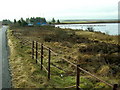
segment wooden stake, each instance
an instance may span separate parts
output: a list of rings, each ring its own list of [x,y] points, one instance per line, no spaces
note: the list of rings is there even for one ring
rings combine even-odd
[[[36,40],[36,62],[37,64],[38,54],[38,42]]]
[[[50,47],[48,51],[49,52],[48,59],[48,80],[50,80],[50,64],[51,54]]]
[[[34,41],[32,41],[32,59],[34,59]]]
[[[79,70],[80,65],[77,65],[77,69],[76,78],[76,89],[79,90],[80,90],[79,86],[80,82],[80,68]]]
[[[41,44],[41,71],[43,67],[43,65],[42,67],[43,61],[43,44]]]

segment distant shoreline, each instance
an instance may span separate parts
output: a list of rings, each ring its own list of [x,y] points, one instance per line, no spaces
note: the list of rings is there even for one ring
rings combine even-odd
[[[62,22],[58,24],[90,24],[103,23],[120,23],[120,21],[83,21],[79,22]]]

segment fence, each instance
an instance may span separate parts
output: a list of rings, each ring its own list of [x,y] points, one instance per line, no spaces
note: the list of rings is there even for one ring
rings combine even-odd
[[[47,73],[47,77],[49,81],[51,78],[51,67],[50,67],[51,65],[59,69],[63,70],[63,69],[59,67],[52,63],[51,64],[51,60],[52,54],[56,56],[59,56],[59,59],[60,58],[70,64],[76,68],[76,84],[75,86],[65,87],[67,88],[76,87],[77,90],[81,89],[80,88],[79,84],[80,86],[80,72],[82,71],[91,76],[104,83],[109,86],[113,88],[113,90],[117,90],[118,88],[118,84],[111,85],[113,84],[108,83],[105,81],[101,79],[87,71],[80,67],[80,65],[77,65],[71,62],[64,57],[61,56],[60,57],[59,54],[55,52],[50,48],[41,43],[40,43],[36,41],[22,40],[22,44],[23,46],[27,45],[31,45],[31,53],[32,51],[31,55],[32,56],[30,57],[36,61],[36,64],[40,64],[40,69],[42,70],[44,69]],[[46,50],[48,53],[48,58],[45,60],[48,60],[47,65],[47,69],[43,64],[43,59],[45,58],[44,54],[44,50]],[[13,34],[17,39],[21,39],[19,36],[14,33]],[[40,60],[38,57],[40,54]],[[29,44],[25,44],[28,42],[29,42]]]

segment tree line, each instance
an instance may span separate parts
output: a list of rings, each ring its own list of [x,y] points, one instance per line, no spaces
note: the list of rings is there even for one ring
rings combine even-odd
[[[16,21],[16,19],[14,19],[14,24],[17,24],[21,26],[25,26],[29,24],[35,25],[46,24],[59,24],[60,22],[59,18],[58,20],[55,20],[53,17],[52,20],[49,22],[47,22],[45,18],[38,17],[34,18],[36,17],[32,17],[30,18],[26,18],[26,19],[25,21],[22,17],[20,20]]]
[[[53,17],[52,20],[50,23],[50,24],[54,23],[53,24],[57,23],[58,25],[60,22],[59,18],[58,20],[55,20]]]
[[[26,19],[25,21],[22,17],[21,19],[17,21],[15,18],[13,23],[17,25],[23,26],[27,26],[28,24],[37,25],[38,23],[41,24],[46,24],[47,22],[45,18],[38,17],[34,18],[36,17],[32,17],[30,18],[26,18]]]
[[[52,18],[51,21],[47,22],[45,18],[39,17],[30,17],[32,18],[28,18],[24,19],[22,18],[18,20],[14,19],[14,21],[13,22],[7,19],[4,19],[2,22],[3,25],[9,25],[13,24],[17,26],[26,26],[30,24],[33,25],[47,24],[60,24],[60,20],[58,19],[59,20],[55,20],[55,18]]]

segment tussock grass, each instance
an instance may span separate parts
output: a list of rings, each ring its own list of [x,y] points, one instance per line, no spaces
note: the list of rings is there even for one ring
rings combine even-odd
[[[57,57],[53,56],[52,57],[52,62],[56,64],[58,66],[63,68],[66,72],[63,71],[51,66],[51,71],[53,75],[51,75],[52,80],[48,81],[47,79],[47,75],[44,71],[40,71],[40,66],[35,64],[35,60],[32,60],[30,56],[31,52],[31,48],[26,46],[22,47],[20,42],[19,44],[19,40],[14,37],[11,33],[11,30],[9,30],[9,34],[8,35],[10,42],[9,44],[11,48],[11,55],[10,64],[11,64],[13,87],[19,87],[28,88],[26,87],[33,88],[61,88],[75,85],[75,72],[76,72],[74,67],[62,60],[58,60],[58,57],[63,56],[73,63],[80,64],[81,67],[101,77],[107,81],[111,79],[110,83],[115,82],[112,84],[116,83],[120,83],[118,81],[119,75],[119,65],[120,63],[118,57],[119,59],[118,47],[120,47],[119,43],[118,42],[118,37],[120,36],[114,36],[106,35],[102,33],[98,32],[91,32],[79,30],[75,30],[73,31],[70,29],[63,29],[57,28],[50,26],[43,26],[39,27],[11,27],[12,30],[16,32],[24,39],[35,40],[44,44],[48,47],[49,47],[54,51],[60,55]],[[81,83],[81,87],[86,88],[95,88],[93,87],[100,88],[104,88],[107,86],[95,80],[86,75],[85,73],[81,72],[82,77],[81,78],[82,82]],[[44,61],[44,65],[47,66],[47,61],[46,58]],[[47,51],[45,51],[46,56],[47,58]]]

